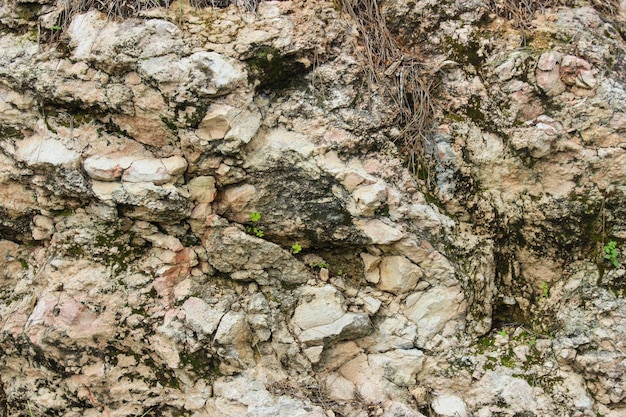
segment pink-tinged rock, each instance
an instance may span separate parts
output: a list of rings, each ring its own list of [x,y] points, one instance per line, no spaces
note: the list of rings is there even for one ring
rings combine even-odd
[[[595,71],[592,70],[592,66],[586,61],[575,56],[569,55],[563,57],[561,65],[561,79],[565,84],[579,87],[587,89],[591,89],[595,87],[597,83],[595,76]]]
[[[555,52],[546,52],[540,57],[537,68],[536,77],[537,84],[548,96],[555,96],[565,91],[565,84],[561,81],[560,66],[560,62],[562,58],[562,54]]]
[[[35,344],[41,344],[48,331],[52,328],[63,331],[74,340],[81,339],[90,344],[93,340],[93,335],[110,333],[112,328],[107,327],[98,314],[92,311],[82,303],[66,295],[57,296],[47,295],[40,298],[28,320],[26,326],[26,330],[31,341]]]
[[[537,64],[537,68],[542,71],[551,71],[558,67],[563,57],[562,53],[556,52],[547,52],[542,54]]]
[[[85,159],[83,163],[83,168],[89,176],[91,178],[98,181],[115,181],[121,178],[123,171],[132,165],[132,157],[125,157],[115,158],[103,156],[98,156],[96,155]]]

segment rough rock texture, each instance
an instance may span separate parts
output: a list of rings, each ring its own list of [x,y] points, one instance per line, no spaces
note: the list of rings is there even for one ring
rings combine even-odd
[[[0,8],[0,417],[32,415],[95,416],[383,416],[387,417],[460,416],[622,416],[626,414],[626,131],[626,6],[624,2],[376,1],[300,2],[159,2],[112,1],[108,17],[100,2],[4,0]],[[407,133],[422,111],[430,117],[415,145],[418,165],[407,166]],[[413,94],[415,83],[428,87],[428,97]],[[407,121],[401,108],[408,105],[415,118]]]

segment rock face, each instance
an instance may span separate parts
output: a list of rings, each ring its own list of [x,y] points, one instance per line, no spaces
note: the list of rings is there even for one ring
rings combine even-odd
[[[0,270],[0,417],[30,415],[97,416],[384,416],[626,416],[626,269],[626,9],[623,2],[531,2],[512,9],[512,2],[451,1],[273,2],[129,2],[73,2],[7,0],[0,4]]]

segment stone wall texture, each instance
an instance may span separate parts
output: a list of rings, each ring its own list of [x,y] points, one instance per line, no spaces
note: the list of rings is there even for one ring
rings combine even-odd
[[[624,417],[626,411],[626,1],[418,0],[254,1],[0,0],[0,416],[387,417]]]

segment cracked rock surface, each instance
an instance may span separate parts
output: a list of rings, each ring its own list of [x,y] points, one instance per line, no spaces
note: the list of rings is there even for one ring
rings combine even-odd
[[[0,8],[0,417],[32,415],[93,416],[295,417],[626,416],[626,9],[623,2],[549,2],[520,16],[498,1],[362,1],[356,9],[347,1],[290,1],[237,4],[196,1],[146,3],[111,16],[81,2],[5,0]],[[408,166],[404,134],[411,125],[397,106],[409,103],[414,115],[425,109],[424,96],[406,94],[413,81],[429,87],[429,129],[415,145],[422,149],[418,166]],[[400,55],[371,55],[378,39],[387,39]],[[408,65],[419,69],[420,80],[406,79]]]

